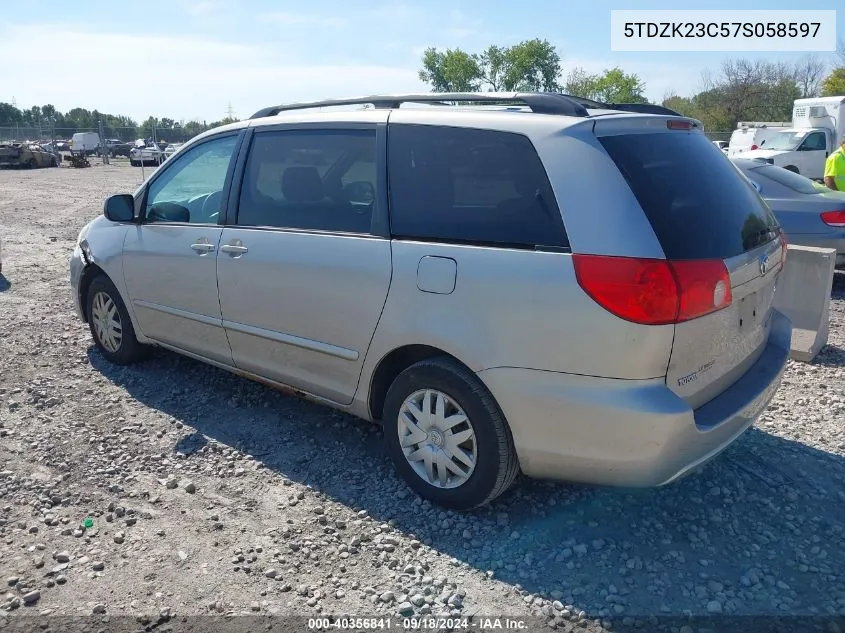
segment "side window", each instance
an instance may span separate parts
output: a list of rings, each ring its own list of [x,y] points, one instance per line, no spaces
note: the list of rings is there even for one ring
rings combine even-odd
[[[512,133],[450,127],[396,124],[389,127],[388,143],[391,231],[394,236],[415,239],[523,246],[568,246],[561,216],[545,170],[532,144],[525,136]]]
[[[806,151],[821,150],[826,150],[826,139],[824,133],[820,132],[814,132],[807,137],[802,144],[802,149]]]
[[[374,130],[316,130],[259,132],[255,134],[247,161],[239,203],[237,222],[238,226],[261,226],[294,229],[360,233],[370,233],[377,183],[376,154],[376,134]]]
[[[151,223],[179,222],[184,223],[216,224],[223,199],[222,194],[228,170],[238,142],[238,136],[226,136],[198,144],[173,162],[169,161],[163,172],[149,185],[145,208],[145,221]]]

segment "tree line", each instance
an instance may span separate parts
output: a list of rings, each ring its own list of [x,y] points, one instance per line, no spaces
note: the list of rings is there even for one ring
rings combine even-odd
[[[635,73],[627,73],[620,67],[609,68],[600,73],[589,73],[577,66],[564,75],[561,55],[548,40],[532,39],[507,47],[492,45],[479,52],[468,52],[459,48],[442,50],[428,48],[423,54],[419,77],[436,92],[517,91],[539,91],[560,92],[607,103],[647,103],[645,82]],[[815,55],[805,55],[792,64],[736,59],[725,60],[717,73],[704,73],[699,91],[691,96],[666,94],[660,104],[702,121],[705,130],[726,132],[736,128],[737,121],[791,121],[794,99],[807,97],[845,95],[845,43],[840,48],[837,61],[831,64]]]
[[[491,45],[479,52],[469,52],[458,48],[442,50],[429,47],[422,56],[419,78],[435,92],[522,91],[561,92],[607,103],[647,103],[645,82],[635,73],[627,73],[620,67],[609,68],[600,73],[589,73],[575,66],[564,76],[562,56],[548,40],[532,38],[510,46]],[[814,55],[805,55],[793,64],[737,59],[726,60],[716,73],[704,73],[699,92],[689,96],[670,94],[663,96],[662,105],[702,121],[706,131],[725,132],[735,129],[738,120],[790,121],[795,98],[845,94],[845,46],[843,42],[835,63],[828,63]],[[237,120],[232,114],[218,121],[179,121],[169,118],[149,117],[140,124],[130,117],[76,107],[63,114],[50,104],[20,110],[13,104],[0,102],[0,128],[39,128],[46,134],[69,137],[77,130],[96,130],[102,120],[107,136],[128,140],[156,135],[167,140],[185,140],[208,129]]]
[[[138,138],[151,138],[154,130],[157,137],[172,141],[186,140],[209,129],[235,121],[234,116],[228,116],[218,121],[180,121],[165,117],[161,118],[150,116],[140,124],[128,116],[110,114],[78,107],[63,113],[50,104],[21,109],[10,103],[0,102],[0,128],[29,128],[40,129],[43,137],[51,135],[61,138],[69,138],[77,131],[97,131],[102,120],[106,138],[119,138],[128,141]]]

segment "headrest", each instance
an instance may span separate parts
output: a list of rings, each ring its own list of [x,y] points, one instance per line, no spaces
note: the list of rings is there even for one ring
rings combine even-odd
[[[286,169],[283,173],[281,186],[283,195],[288,202],[315,202],[323,199],[325,195],[321,178],[316,167],[306,166],[293,166]]]

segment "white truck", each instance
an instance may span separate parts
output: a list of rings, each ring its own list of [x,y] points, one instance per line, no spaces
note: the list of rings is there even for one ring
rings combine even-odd
[[[768,162],[815,180],[822,180],[826,158],[836,149],[845,135],[845,96],[830,97],[799,99],[794,101],[792,125],[788,129],[782,130],[766,142],[763,148],[736,154],[738,158],[762,158]]]
[[[71,155],[93,155],[98,151],[100,144],[100,138],[98,132],[78,132],[73,134],[70,146]]]
[[[737,123],[737,129],[733,132],[729,141],[727,154],[731,157],[741,152],[759,149],[766,145],[767,141],[774,136],[780,131],[791,127],[791,122],[769,122],[741,121]]]

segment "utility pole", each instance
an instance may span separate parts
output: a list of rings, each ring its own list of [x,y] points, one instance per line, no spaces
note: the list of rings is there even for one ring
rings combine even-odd
[[[100,146],[100,151],[103,164],[108,165],[109,163],[109,159],[108,150],[105,137],[103,123],[101,119],[98,123],[99,128]]]
[[[227,117],[230,121],[235,119],[235,115],[231,101],[228,103],[227,112]]]

